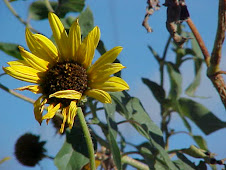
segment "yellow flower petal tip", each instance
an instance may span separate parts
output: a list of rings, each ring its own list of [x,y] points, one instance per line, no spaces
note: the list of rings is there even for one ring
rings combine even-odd
[[[56,14],[50,12],[48,15],[50,25],[56,45],[48,38],[40,34],[33,34],[28,27],[25,30],[25,38],[30,52],[25,49],[21,46],[18,46],[23,60],[14,61],[8,62],[9,67],[1,67],[7,74],[17,79],[36,84],[18,88],[16,90],[28,90],[34,93],[39,93],[43,94],[34,102],[34,115],[36,120],[41,124],[44,119],[48,121],[53,118],[53,117],[58,109],[63,118],[63,121],[61,125],[60,132],[63,133],[66,122],[71,127],[73,127],[74,119],[76,115],[77,103],[81,102],[85,102],[84,97],[86,96],[94,98],[103,103],[112,103],[111,95],[107,92],[115,92],[129,89],[129,85],[121,78],[112,76],[126,67],[118,63],[113,63],[123,48],[120,46],[115,47],[104,54],[93,64],[92,63],[95,51],[100,39],[101,32],[98,26],[94,27],[84,40],[81,39],[81,30],[79,24],[79,18],[77,18],[70,28],[69,33],[67,33],[61,21]],[[42,116],[45,104],[49,104],[47,114],[43,115]]]

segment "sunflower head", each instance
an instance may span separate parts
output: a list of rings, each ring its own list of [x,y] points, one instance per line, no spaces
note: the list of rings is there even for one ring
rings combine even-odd
[[[56,44],[56,46],[47,38],[40,34],[33,34],[27,27],[26,32],[26,41],[29,48],[30,52],[21,47],[19,47],[23,60],[14,61],[8,62],[9,67],[3,68],[6,73],[15,78],[20,80],[29,82],[35,84],[17,88],[17,90],[29,90],[34,93],[40,93],[41,95],[34,104],[34,112],[36,120],[40,123],[45,119],[48,121],[53,118],[57,111],[60,111],[63,118],[60,130],[61,134],[63,132],[65,123],[67,123],[71,129],[76,115],[78,103],[87,96],[94,98],[103,103],[111,103],[111,98],[108,92],[114,92],[128,90],[129,88],[128,84],[122,79],[112,75],[120,71],[125,67],[119,63],[113,63],[122,49],[122,47],[116,47],[108,51],[99,58],[96,62],[92,64],[93,57],[100,38],[100,31],[98,27],[95,27],[82,41],[80,27],[77,18],[70,28],[69,33],[66,32],[64,27],[59,18],[53,13],[49,13],[49,21]],[[43,111],[46,104],[48,104],[47,110],[47,114],[43,115]]]
[[[43,146],[44,146],[45,142],[40,142],[39,139],[41,137],[28,133],[26,133],[17,140],[15,147],[15,155],[18,161],[22,164],[28,166],[34,166],[41,160],[45,157],[44,153],[46,151]]]

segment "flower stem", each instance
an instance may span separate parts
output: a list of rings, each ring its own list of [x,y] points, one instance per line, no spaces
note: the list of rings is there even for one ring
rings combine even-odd
[[[77,113],[78,116],[82,127],[84,133],[87,146],[89,155],[90,163],[91,170],[95,170],[96,169],[95,164],[95,158],[93,145],[90,133],[87,125],[85,119],[84,115],[81,108],[79,106]]]
[[[50,0],[45,0],[45,2],[46,6],[49,11],[50,12],[54,12],[54,11],[49,1]]]

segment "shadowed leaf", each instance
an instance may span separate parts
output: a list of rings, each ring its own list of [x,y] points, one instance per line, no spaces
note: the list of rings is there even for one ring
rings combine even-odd
[[[214,114],[205,107],[199,103],[196,102],[190,99],[184,98],[180,98],[179,101],[179,113],[182,114],[190,119],[207,135],[220,129],[226,127],[226,123],[217,118]]]
[[[0,42],[0,50],[13,57],[18,59],[22,59],[22,58],[19,51],[18,46],[20,45],[11,43],[6,43]]]
[[[165,98],[165,91],[161,86],[154,82],[148,79],[144,78],[142,78],[143,83],[147,85],[151,91],[155,98],[159,103],[163,103],[163,102]]]

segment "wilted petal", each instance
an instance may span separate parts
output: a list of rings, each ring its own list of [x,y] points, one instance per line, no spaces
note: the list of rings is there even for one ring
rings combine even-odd
[[[50,119],[53,118],[56,113],[60,108],[61,107],[61,103],[59,103],[55,106],[52,104],[51,103],[47,110],[48,111],[47,114],[45,114],[42,118],[42,120],[46,119]]]
[[[14,89],[16,90],[20,90],[21,91],[28,90],[36,94],[41,93],[42,93],[42,90],[40,86],[38,85],[30,85],[22,87]]]
[[[34,112],[35,118],[41,125],[42,119],[42,115],[44,107],[45,103],[46,105],[47,99],[42,100],[44,99],[43,98],[44,96],[43,95],[41,96],[35,101],[34,106]]]
[[[76,99],[80,99],[82,95],[80,92],[73,90],[61,90],[63,91],[58,91],[50,95],[49,98],[55,97],[58,98],[62,98],[75,100]]]

